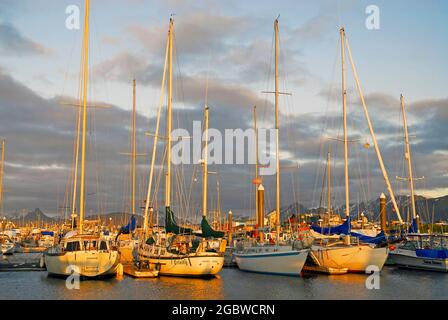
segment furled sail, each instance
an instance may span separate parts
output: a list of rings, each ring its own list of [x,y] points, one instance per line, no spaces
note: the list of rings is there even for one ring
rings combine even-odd
[[[175,219],[174,214],[169,207],[166,207],[166,218],[165,225],[166,231],[167,233],[172,232],[170,233],[178,234],[193,233],[193,230],[189,228],[186,228],[178,226]]]
[[[417,219],[414,218],[412,221],[412,223],[409,227],[408,233],[418,233],[419,227],[418,229],[418,224]]]
[[[121,226],[120,233],[123,234],[128,234],[135,230],[136,228],[136,218],[137,217],[133,216],[131,217],[131,221],[126,225],[122,227]]]
[[[386,243],[388,239],[387,238],[385,233],[382,229],[381,232],[377,234],[378,235],[372,237],[372,236],[363,235],[363,234],[355,232],[351,232],[351,236],[357,237],[360,241],[364,243],[377,244],[381,244]]]
[[[331,227],[327,227],[311,226],[312,229],[317,232],[323,234],[327,235],[332,234],[343,234],[347,235],[350,234],[351,230],[351,218],[347,217],[346,221],[343,223],[337,226]]]
[[[136,228],[136,218],[134,215],[131,217],[131,221],[126,225],[120,228],[120,229],[116,237],[116,240],[122,234],[129,234],[135,230]]]
[[[225,235],[225,233],[221,231],[215,231],[209,224],[206,218],[207,217],[203,217],[201,223],[202,235],[200,236],[207,238],[223,238]]]

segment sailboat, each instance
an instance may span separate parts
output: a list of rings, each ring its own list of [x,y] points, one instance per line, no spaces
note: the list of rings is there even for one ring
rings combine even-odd
[[[145,212],[145,235],[149,230],[151,234],[146,242],[139,247],[138,254],[139,261],[148,263],[159,267],[159,275],[164,276],[195,277],[211,277],[220,272],[223,266],[226,241],[222,239],[210,239],[197,237],[191,228],[186,228],[178,225],[171,209],[171,145],[172,139],[171,135],[172,127],[172,76],[174,20],[171,16],[169,27],[162,83],[158,117],[154,139],[153,151]],[[148,230],[148,211],[151,204],[150,198],[152,179],[157,141],[161,107],[163,100],[165,75],[168,60],[168,108],[166,138],[166,169],[165,192],[165,233],[152,233],[152,229]],[[204,229],[203,231],[216,232],[210,228],[210,230]],[[202,225],[205,226],[204,219]]]
[[[276,234],[277,240],[275,245],[264,244],[264,241],[254,244],[239,243],[233,254],[239,269],[243,271],[278,275],[299,276],[308,255],[309,249],[303,248],[297,241],[290,244],[280,244],[280,176],[279,153],[279,106],[278,99],[279,95],[278,76],[278,60],[279,38],[278,18],[274,21],[275,41],[275,118],[276,140]],[[263,190],[262,184],[257,188]]]
[[[5,148],[6,142],[3,138],[1,141],[0,174],[0,215],[4,214],[3,213],[3,180],[4,174],[5,152]],[[6,234],[0,233],[0,250],[3,255],[10,255],[14,253],[15,251],[15,242]]]
[[[383,247],[378,247],[373,244],[365,243],[361,243],[358,238],[351,238],[351,227],[349,189],[348,154],[348,140],[346,99],[345,58],[345,47],[347,47],[358,90],[360,91],[361,100],[367,120],[385,182],[389,190],[395,208],[399,218],[401,220],[395,200],[376,140],[361,90],[349,47],[346,41],[344,28],[340,28],[341,46],[342,76],[342,87],[344,146],[344,167],[345,189],[345,211],[346,219],[344,223],[338,226],[330,228],[318,227],[312,228],[321,234],[312,246],[308,263],[315,271],[332,274],[348,272],[365,272],[368,266],[375,265],[381,270],[385,264],[388,254],[387,248]],[[342,234],[342,239],[324,236],[331,233]],[[329,165],[330,158],[330,154],[327,161]],[[328,209],[331,210],[330,203]],[[351,243],[354,239],[355,243]]]
[[[347,216],[345,221],[340,225],[332,227],[322,227],[316,228],[320,233],[310,231],[315,240],[310,253],[307,262],[304,267],[304,270],[314,272],[333,274],[343,274],[349,272],[363,272],[370,264],[383,266],[383,260],[385,255],[387,258],[387,252],[385,248],[374,248],[372,245],[359,243],[359,239],[355,238],[357,242],[353,244],[350,236],[351,232],[350,216]],[[328,152],[327,157],[327,213],[330,218],[332,213],[331,200],[331,152]]]
[[[103,239],[97,234],[88,234],[84,232],[85,194],[85,169],[86,147],[87,123],[87,100],[89,71],[88,67],[89,49],[89,22],[90,0],[85,0],[84,34],[83,39],[82,64],[82,76],[80,98],[81,103],[79,113],[80,114],[82,108],[82,119],[78,116],[78,120],[82,120],[81,167],[80,182],[79,205],[79,221],[78,230],[73,230],[69,232],[63,237],[58,245],[50,248],[44,257],[44,262],[49,276],[56,276],[65,277],[70,275],[74,272],[78,273],[81,278],[97,278],[108,277],[116,275],[120,265],[120,255],[118,251],[110,247],[110,243]],[[77,140],[76,145],[79,146],[80,133],[77,129]],[[78,163],[78,148],[76,148],[75,155],[75,162]],[[74,195],[77,183],[76,185],[77,175],[74,178]],[[71,217],[75,216],[74,209]]]
[[[130,263],[134,260],[133,253],[138,246],[138,240],[134,239],[133,233],[136,228],[136,203],[135,199],[136,187],[136,167],[137,165],[136,160],[138,155],[137,152],[136,127],[136,81],[134,78],[133,83],[133,95],[132,100],[133,102],[131,124],[131,152],[122,154],[130,157],[130,203],[129,207],[131,214],[130,222],[120,229],[116,237],[118,247],[121,257],[121,261],[124,263]]]
[[[202,190],[203,188],[202,201],[202,209],[201,232],[202,230],[201,236],[205,238],[215,238],[220,239],[224,238],[225,234],[224,232],[214,230],[210,225],[207,220],[207,207],[208,185],[208,142],[209,112],[209,108],[206,104],[204,111],[204,134],[205,138],[202,163],[203,167],[203,183]]]
[[[401,111],[403,120],[405,153],[405,159],[407,163],[408,175],[407,179],[410,193],[410,204],[412,215],[412,222],[409,228],[408,234],[404,242],[395,246],[390,247],[389,259],[390,263],[399,267],[414,269],[418,269],[445,272],[448,272],[448,235],[423,234],[419,231],[419,217],[416,211],[415,195],[414,190],[414,180],[411,156],[411,150],[409,140],[404,98],[402,94],[400,98]]]
[[[0,214],[3,214],[3,184],[4,172],[5,152],[5,147],[6,143],[4,139],[2,140],[1,141],[1,145],[0,172]]]

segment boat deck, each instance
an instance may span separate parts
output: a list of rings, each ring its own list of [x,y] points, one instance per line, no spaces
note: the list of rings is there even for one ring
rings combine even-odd
[[[44,271],[47,269],[40,267],[40,262],[39,262],[41,254],[15,254],[11,255],[5,256],[0,256],[0,272],[9,272],[30,271]]]
[[[131,265],[126,265],[128,266],[124,266],[123,270],[124,274],[125,274],[134,278],[155,278],[159,276],[159,271],[157,270],[150,269],[144,268],[140,269],[136,267]]]
[[[302,270],[307,272],[320,273],[333,275],[337,275],[344,274],[348,273],[348,268],[329,268],[321,266],[319,266],[305,265]]]

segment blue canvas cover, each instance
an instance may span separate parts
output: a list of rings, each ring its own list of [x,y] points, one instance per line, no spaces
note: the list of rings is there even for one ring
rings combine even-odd
[[[448,250],[446,249],[416,249],[416,255],[419,257],[430,258],[443,259],[447,259],[448,257]]]
[[[132,215],[131,220],[126,226],[124,226],[120,229],[120,233],[123,234],[128,234],[136,229],[136,217]]]
[[[328,227],[310,226],[313,230],[322,234],[328,235],[335,234],[337,235],[342,234],[348,235],[351,231],[351,218],[347,217],[346,221],[343,223],[337,226],[333,227]]]
[[[358,233],[354,232],[351,232],[351,235],[358,238],[361,242],[366,243],[377,244],[381,244],[387,242],[387,238],[383,230],[381,230],[381,232],[374,237],[372,237]]]
[[[409,227],[408,233],[418,233],[418,228],[417,219],[413,219],[412,223]]]

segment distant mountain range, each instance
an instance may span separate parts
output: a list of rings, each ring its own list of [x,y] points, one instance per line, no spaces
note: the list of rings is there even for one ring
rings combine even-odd
[[[416,210],[422,221],[428,223],[433,221],[435,222],[440,220],[447,221],[448,219],[448,195],[443,197],[433,198],[427,198],[420,196],[416,196]],[[358,204],[350,204],[350,215],[354,217],[363,212],[371,220],[375,220],[379,218],[379,213],[380,200],[379,198],[366,202],[362,202]],[[402,218],[407,221],[407,215],[411,216],[408,196],[397,196],[396,199]],[[386,196],[386,200],[387,204],[386,208],[388,219],[389,221],[398,220],[397,216],[394,211],[390,197]],[[306,212],[315,213],[325,213],[327,208],[308,208]],[[345,212],[345,205],[332,209],[336,212],[342,214]],[[284,214],[286,215],[287,210],[282,211],[282,219]]]
[[[422,222],[426,223],[440,221],[448,221],[448,195],[443,197],[433,198],[426,198],[421,196],[417,196],[416,207]],[[34,223],[39,221],[43,224],[49,224],[58,222],[61,218],[46,216],[38,207],[33,211],[29,212],[24,216],[17,214],[10,215],[12,220],[21,223]],[[379,198],[368,202],[362,202],[358,204],[351,204],[350,211],[351,216],[356,217],[358,212],[362,212],[371,220],[377,220],[379,216]],[[103,222],[107,224],[111,221],[113,225],[125,225],[130,221],[131,215],[128,213],[114,212],[103,215],[87,216],[85,220],[97,220],[99,217]],[[293,214],[298,212],[303,213],[320,213],[322,214],[326,212],[326,208],[307,208],[299,203],[294,203],[281,208],[281,219],[285,220]],[[409,214],[408,208],[409,197],[405,196],[397,196],[396,200],[400,210],[402,218],[406,221]],[[387,214],[390,221],[398,219],[393,210],[393,207],[389,197],[387,197]],[[345,205],[332,209],[336,212],[342,214],[345,212]],[[137,225],[143,225],[143,216],[140,214],[136,214],[137,221]],[[159,224],[164,224],[164,214],[159,214]]]
[[[11,216],[11,220],[16,221],[19,223],[34,223],[39,222],[43,224],[49,224],[57,222],[62,219],[59,217],[50,217],[46,215],[38,208],[33,211],[28,212],[25,216],[17,214],[9,215]],[[103,221],[107,222],[111,220],[113,225],[122,225],[127,224],[130,220],[130,214],[124,213],[115,212],[102,215],[98,216],[98,215],[93,216],[91,215],[86,217],[86,220],[96,220],[99,218]],[[143,217],[137,214],[137,224],[143,224]]]
[[[28,212],[25,216],[17,214],[12,215],[12,220],[15,221],[27,223],[40,221],[42,223],[51,223],[55,221],[56,220],[46,215],[38,208],[37,208],[33,211]]]

